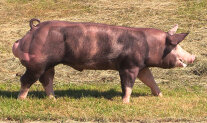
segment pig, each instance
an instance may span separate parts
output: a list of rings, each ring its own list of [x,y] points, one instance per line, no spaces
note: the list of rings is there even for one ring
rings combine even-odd
[[[19,58],[22,65],[26,67],[26,72],[20,77],[21,84],[21,88],[17,99],[25,99],[32,84],[39,80],[42,84],[48,97],[54,97],[53,84],[53,80],[55,72],[54,67],[59,64],[67,65],[79,71],[85,70],[117,70],[120,76],[122,92],[122,99],[123,103],[130,103],[130,97],[134,83],[136,78],[138,78],[150,88],[153,95],[162,97],[162,94],[154,79],[153,75],[149,68],[152,67],[158,67],[166,69],[177,67],[185,67],[195,60],[195,55],[192,55],[181,48],[179,44],[189,33],[182,33],[176,34],[176,30],[178,29],[178,25],[175,26],[167,32],[152,28],[139,28],[118,26],[94,23],[82,22],[52,21],[41,22],[37,19],[31,19],[29,23],[30,29],[23,38],[16,41],[13,46],[12,50],[15,57]],[[34,22],[39,22],[35,26]]]

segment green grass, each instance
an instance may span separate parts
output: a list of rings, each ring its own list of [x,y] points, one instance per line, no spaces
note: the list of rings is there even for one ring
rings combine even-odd
[[[135,121],[139,120],[146,121],[158,119],[163,120],[167,120],[174,121],[179,119],[182,121],[195,121],[206,120],[206,115],[207,107],[206,100],[207,98],[206,91],[203,87],[199,86],[187,87],[179,87],[171,89],[167,88],[162,88],[163,93],[166,97],[160,98],[155,97],[150,94],[150,90],[143,85],[135,85],[132,96],[130,104],[126,105],[121,102],[121,90],[119,85],[115,84],[108,84],[104,83],[94,84],[63,84],[59,83],[55,85],[56,100],[46,98],[43,92],[42,88],[39,84],[35,84],[31,89],[31,91],[26,100],[16,100],[19,88],[17,84],[9,83],[5,83],[0,85],[1,92],[0,95],[0,107],[2,107],[0,111],[0,116],[2,119],[13,120],[44,120],[48,121],[55,120],[67,120],[69,117],[71,120],[84,121],[105,121],[103,122],[112,121]]]
[[[67,122],[71,120],[82,121],[95,121],[106,122],[115,121],[119,122],[126,121],[155,122],[182,122],[207,121],[207,71],[207,15],[207,4],[206,0],[147,0],[112,0],[108,1],[104,0],[1,0],[0,3],[0,68],[0,120],[16,120],[21,122],[26,121],[38,121],[38,120]],[[27,100],[16,100],[20,86],[19,78],[24,73],[25,69],[17,59],[13,55],[11,51],[13,43],[24,36],[29,29],[29,20],[32,18],[38,18],[42,21],[51,20],[60,20],[84,22],[92,22],[135,27],[149,27],[161,29],[167,31],[175,24],[179,24],[178,33],[185,32],[190,32],[186,39],[180,44],[186,51],[196,55],[196,59],[195,63],[185,68],[165,69],[155,68],[151,68],[157,82],[163,93],[164,97],[162,98],[153,97],[150,93],[150,89],[145,86],[137,79],[131,99],[131,103],[127,105],[122,104],[120,82],[118,72],[114,71],[88,71],[78,72],[67,66],[59,65],[55,68],[56,72],[54,85],[54,89],[57,97],[56,101],[48,99],[45,94],[41,85],[37,82],[31,89]]]

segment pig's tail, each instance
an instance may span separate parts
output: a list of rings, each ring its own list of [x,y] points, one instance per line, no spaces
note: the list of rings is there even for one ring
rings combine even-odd
[[[33,24],[34,21],[38,21],[36,22],[40,23],[40,20],[34,18],[32,19],[31,19],[29,24],[31,29],[35,27],[36,25]]]

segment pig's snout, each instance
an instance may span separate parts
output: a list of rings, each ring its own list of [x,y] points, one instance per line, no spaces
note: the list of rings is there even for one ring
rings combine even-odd
[[[176,64],[180,67],[186,67],[188,63],[189,64],[192,64],[195,60],[195,55],[193,55],[189,53],[183,49],[182,50],[181,46],[177,45],[177,46],[174,51],[175,51],[175,53],[177,57],[179,60],[176,62],[179,64]]]
[[[192,56],[188,56],[188,59],[179,59],[179,61],[177,63],[177,67],[187,67],[187,65],[188,64],[192,64],[193,63],[195,59],[195,55],[190,55]],[[187,63],[187,64],[186,64],[186,63]]]
[[[191,55],[187,57],[184,61],[185,62],[188,64],[192,64],[193,63],[195,59],[195,55]]]
[[[191,59],[189,62],[191,65],[195,60],[195,55],[193,55],[192,54]]]

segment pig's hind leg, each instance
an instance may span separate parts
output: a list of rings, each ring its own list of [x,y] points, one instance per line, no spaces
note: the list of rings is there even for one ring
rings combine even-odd
[[[42,74],[39,80],[42,84],[48,97],[51,98],[56,98],[54,96],[53,85],[53,81],[55,72],[54,67],[53,67],[49,69],[44,72],[43,75]]]
[[[39,78],[44,71],[45,70],[39,69],[35,69],[27,68],[27,69],[23,76],[22,76],[20,80],[21,82],[21,87],[18,97],[18,99],[25,99],[27,96],[29,89],[33,83],[35,83]]]
[[[162,94],[154,79],[154,78],[150,70],[148,69],[150,68],[145,68],[143,69],[139,72],[138,77],[141,81],[149,87],[150,87],[152,94],[156,96],[162,97]]]

